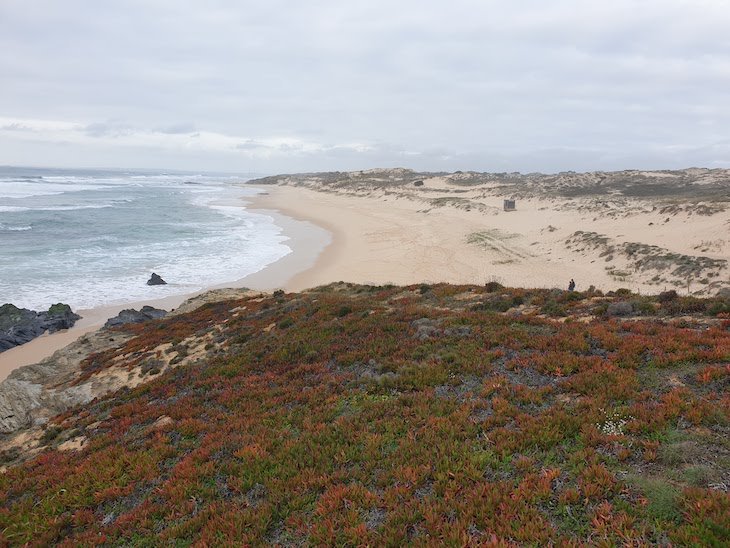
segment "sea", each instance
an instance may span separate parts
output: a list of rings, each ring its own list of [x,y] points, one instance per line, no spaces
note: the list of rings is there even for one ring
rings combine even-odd
[[[242,186],[248,177],[226,174],[137,171],[51,169],[0,167],[0,302],[41,311],[58,302],[70,304],[73,309],[83,309],[190,293],[207,287],[237,280],[260,270],[291,252],[286,243],[287,237],[270,216],[246,210],[243,200],[256,194],[258,190]],[[154,271],[169,284],[162,286],[147,286],[146,282]]]

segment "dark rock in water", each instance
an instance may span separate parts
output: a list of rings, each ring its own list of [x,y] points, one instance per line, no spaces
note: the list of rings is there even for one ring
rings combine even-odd
[[[157,274],[153,272],[149,280],[147,281],[147,285],[164,285],[168,284]]]
[[[158,319],[164,317],[167,313],[167,311],[148,306],[143,306],[139,311],[132,309],[126,309],[121,311],[118,315],[107,320],[104,327],[111,327],[131,323],[142,323],[154,319]]]
[[[0,352],[25,343],[41,335],[46,331],[53,333],[62,329],[67,329],[73,326],[76,320],[80,319],[80,316],[72,312],[70,306],[62,303],[58,303],[51,306],[47,312],[37,312],[26,309],[21,309],[11,304],[0,305]]]

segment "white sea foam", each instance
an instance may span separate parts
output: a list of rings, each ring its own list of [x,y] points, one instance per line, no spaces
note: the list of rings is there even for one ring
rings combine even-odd
[[[102,209],[114,207],[115,204],[87,204],[85,205],[62,205],[56,206],[34,207],[12,206],[0,206],[0,212],[4,211],[9,212],[36,211],[69,211],[89,209]]]
[[[133,199],[120,199],[104,203],[67,205],[59,205],[47,206],[43,205],[37,206],[0,206],[0,212],[12,212],[35,211],[69,211],[91,209],[105,209],[114,207],[121,204],[130,203],[134,201]]]
[[[21,226],[17,226],[7,225],[0,223],[0,231],[23,231],[32,230],[32,226],[26,225]]]
[[[23,198],[28,198],[36,196],[48,196],[104,188],[100,185],[72,183],[56,183],[43,180],[35,181],[6,181],[0,181],[0,198],[10,198],[14,199]]]
[[[35,211],[69,211],[91,209],[104,209],[114,207],[114,204],[109,203],[105,204],[94,204],[78,205],[56,206],[45,207],[29,208]]]

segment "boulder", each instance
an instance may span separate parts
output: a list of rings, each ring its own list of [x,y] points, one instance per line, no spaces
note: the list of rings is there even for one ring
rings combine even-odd
[[[61,303],[58,303],[51,306],[48,311],[39,313],[39,316],[42,320],[44,325],[51,334],[62,329],[68,329],[74,325],[77,320],[81,319],[81,317],[73,312],[69,305]]]
[[[29,341],[43,333],[42,322],[39,320],[36,312],[26,309],[21,309],[9,303],[0,306],[0,352],[22,344]]]
[[[158,274],[154,273],[153,272],[150,278],[146,283],[148,284],[146,285],[165,285],[167,284]]]
[[[154,319],[158,319],[164,317],[167,313],[167,311],[148,306],[143,306],[139,311],[132,309],[126,309],[121,311],[118,315],[107,320],[104,326],[107,328],[130,323],[142,323]]]

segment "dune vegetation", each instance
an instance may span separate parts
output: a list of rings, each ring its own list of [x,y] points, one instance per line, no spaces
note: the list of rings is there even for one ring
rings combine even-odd
[[[610,294],[505,288],[494,282],[483,286],[428,285],[376,287],[339,283],[301,293],[270,295],[209,304],[186,314],[118,328],[134,336],[118,347],[87,357],[83,364],[87,374],[124,362],[132,370],[144,369],[150,381],[114,393],[57,417],[46,426],[45,451],[24,462],[20,454],[0,477],[0,534],[4,544],[115,545],[199,544],[358,545],[540,545],[623,544],[728,545],[730,537],[730,302],[668,295],[645,297],[622,291]],[[192,350],[190,340],[206,341]],[[170,366],[179,357],[186,365]]]

